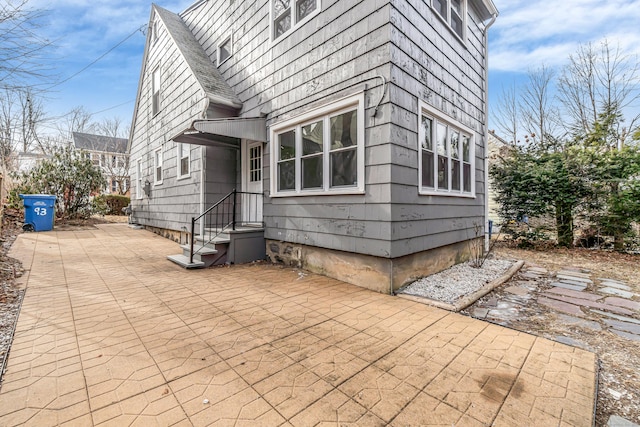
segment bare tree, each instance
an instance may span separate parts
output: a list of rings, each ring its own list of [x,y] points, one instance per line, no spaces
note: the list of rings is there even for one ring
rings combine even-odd
[[[492,110],[491,115],[500,135],[504,136],[510,142],[515,143],[518,141],[520,128],[520,111],[516,85],[515,84],[508,87],[503,87],[501,92],[498,98],[496,108]]]
[[[48,152],[43,150],[38,132],[38,128],[44,120],[44,112],[40,98],[36,96],[30,88],[5,88],[0,95],[1,100],[0,105],[0,158],[5,171],[14,169],[16,165],[14,161],[18,152],[27,153],[34,151],[44,154]]]
[[[559,138],[558,132],[560,120],[560,115],[556,100],[553,94],[553,87],[554,71],[545,66],[543,66],[538,69],[528,73],[528,83],[524,88],[520,96],[520,109],[522,116],[523,125],[528,137],[532,138],[532,143],[544,150],[550,149],[554,151],[558,149],[556,145]]]
[[[554,72],[549,68],[543,66],[540,68],[529,72],[527,81],[519,88],[513,85],[503,90],[498,100],[496,109],[492,111],[492,117],[500,133],[515,143],[534,147],[546,150],[550,148],[554,150],[558,149],[557,144],[561,138],[560,113],[558,105],[558,99],[553,95]]]
[[[71,143],[73,138],[72,136],[72,132],[93,133],[96,131],[97,125],[92,120],[92,114],[87,111],[84,107],[79,106],[74,108],[64,115],[61,121],[56,124],[60,139],[66,143]]]
[[[0,80],[3,88],[10,88],[25,87],[23,80],[27,78],[31,79],[36,78],[43,80],[47,79],[46,74],[48,61],[43,60],[48,48],[52,45],[51,41],[41,37],[37,33],[39,18],[43,16],[43,11],[28,9],[28,0],[5,0],[0,3]]]
[[[97,123],[95,127],[97,132],[102,135],[120,138],[126,138],[129,132],[129,126],[124,124],[121,118],[117,117],[112,118],[104,118],[101,122]]]
[[[3,171],[4,170],[10,169],[15,146],[15,134],[18,128],[16,122],[16,91],[5,88],[2,94],[2,102],[0,102],[0,160]]]
[[[640,113],[637,112],[640,105],[640,62],[636,56],[626,55],[618,47],[614,48],[605,40],[601,44],[599,49],[591,43],[580,47],[576,54],[570,56],[569,64],[565,67],[559,80],[559,91],[564,109],[570,120],[570,129],[574,134],[587,135],[594,131],[593,126],[602,114],[611,111],[626,113],[625,120],[619,122],[615,130],[618,136],[617,146],[621,146],[628,142],[640,122]]]

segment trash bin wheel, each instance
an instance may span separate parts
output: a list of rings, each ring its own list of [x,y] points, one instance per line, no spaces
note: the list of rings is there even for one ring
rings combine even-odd
[[[23,231],[28,232],[34,232],[35,230],[33,224],[27,223],[25,223],[22,228],[23,228]]]

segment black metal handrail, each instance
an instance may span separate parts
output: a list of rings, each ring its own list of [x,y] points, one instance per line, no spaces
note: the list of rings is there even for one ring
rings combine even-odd
[[[190,263],[193,263],[193,257],[200,249],[194,252],[195,232],[196,222],[202,221],[203,230],[202,242],[202,248],[228,229],[236,230],[237,225],[253,224],[257,224],[263,225],[258,213],[261,212],[263,193],[241,192],[234,189],[220,200],[210,207],[197,217],[192,217],[191,222],[190,255]],[[203,231],[207,229],[215,231],[209,234],[209,238],[207,241]],[[238,221],[238,213],[243,212],[243,221]]]

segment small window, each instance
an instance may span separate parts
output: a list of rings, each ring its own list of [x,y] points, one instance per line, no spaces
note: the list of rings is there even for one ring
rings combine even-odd
[[[160,109],[160,88],[161,84],[160,73],[160,67],[157,67],[152,74],[152,114],[155,115],[159,113]]]
[[[308,113],[304,115],[273,126],[271,138],[275,155],[272,180],[274,184],[273,193],[281,195],[291,195],[319,193],[351,193],[364,191],[364,122],[363,101],[361,96],[354,96]]]
[[[101,165],[100,164],[100,155],[97,153],[92,153],[91,158],[92,156],[92,163],[97,166]]]
[[[106,157],[105,154],[101,154],[100,157],[100,165],[104,167],[108,166],[107,165],[106,161]]]
[[[232,54],[232,37],[230,36],[218,45],[218,56],[217,60],[218,66],[225,62]]]
[[[151,39],[152,45],[156,43],[158,39],[158,32],[159,26],[157,20],[154,19],[151,23],[150,26],[151,35]]]
[[[448,195],[473,196],[474,188],[474,173],[473,132],[469,129],[448,118],[425,104],[421,102],[421,109],[419,133],[419,174],[420,192],[424,194],[431,194],[435,193]]]
[[[452,30],[460,39],[464,40],[464,33],[466,21],[465,17],[466,5],[466,0],[431,0],[432,7],[443,20],[449,25]]]
[[[154,153],[154,184],[161,184],[163,179],[163,158],[162,149],[157,149]]]
[[[187,144],[177,143],[178,160],[177,158],[178,164],[178,178],[188,177],[190,173],[190,146]]]
[[[111,193],[116,193],[117,191],[117,181],[114,179],[112,179],[111,182]]]
[[[143,195],[143,184],[142,165],[142,161],[138,159],[136,167],[136,179],[137,183],[136,188],[136,196],[138,199],[142,199]]]
[[[320,10],[320,0],[271,0],[272,10],[271,8],[272,24],[272,38],[275,40],[284,35],[304,22],[309,19]]]
[[[249,172],[250,182],[261,182],[262,178],[262,146],[258,146],[250,147],[249,154]]]

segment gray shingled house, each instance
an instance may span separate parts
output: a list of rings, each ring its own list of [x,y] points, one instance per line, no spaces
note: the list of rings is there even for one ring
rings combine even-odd
[[[478,237],[475,228],[486,221],[486,131],[487,31],[498,13],[491,0],[260,0],[256,1],[202,0],[178,15],[153,4],[130,138],[133,221],[184,244],[184,254],[171,259],[189,268],[222,262],[244,262],[267,257],[382,292],[391,292],[413,279],[444,269],[468,257],[469,241]]]

